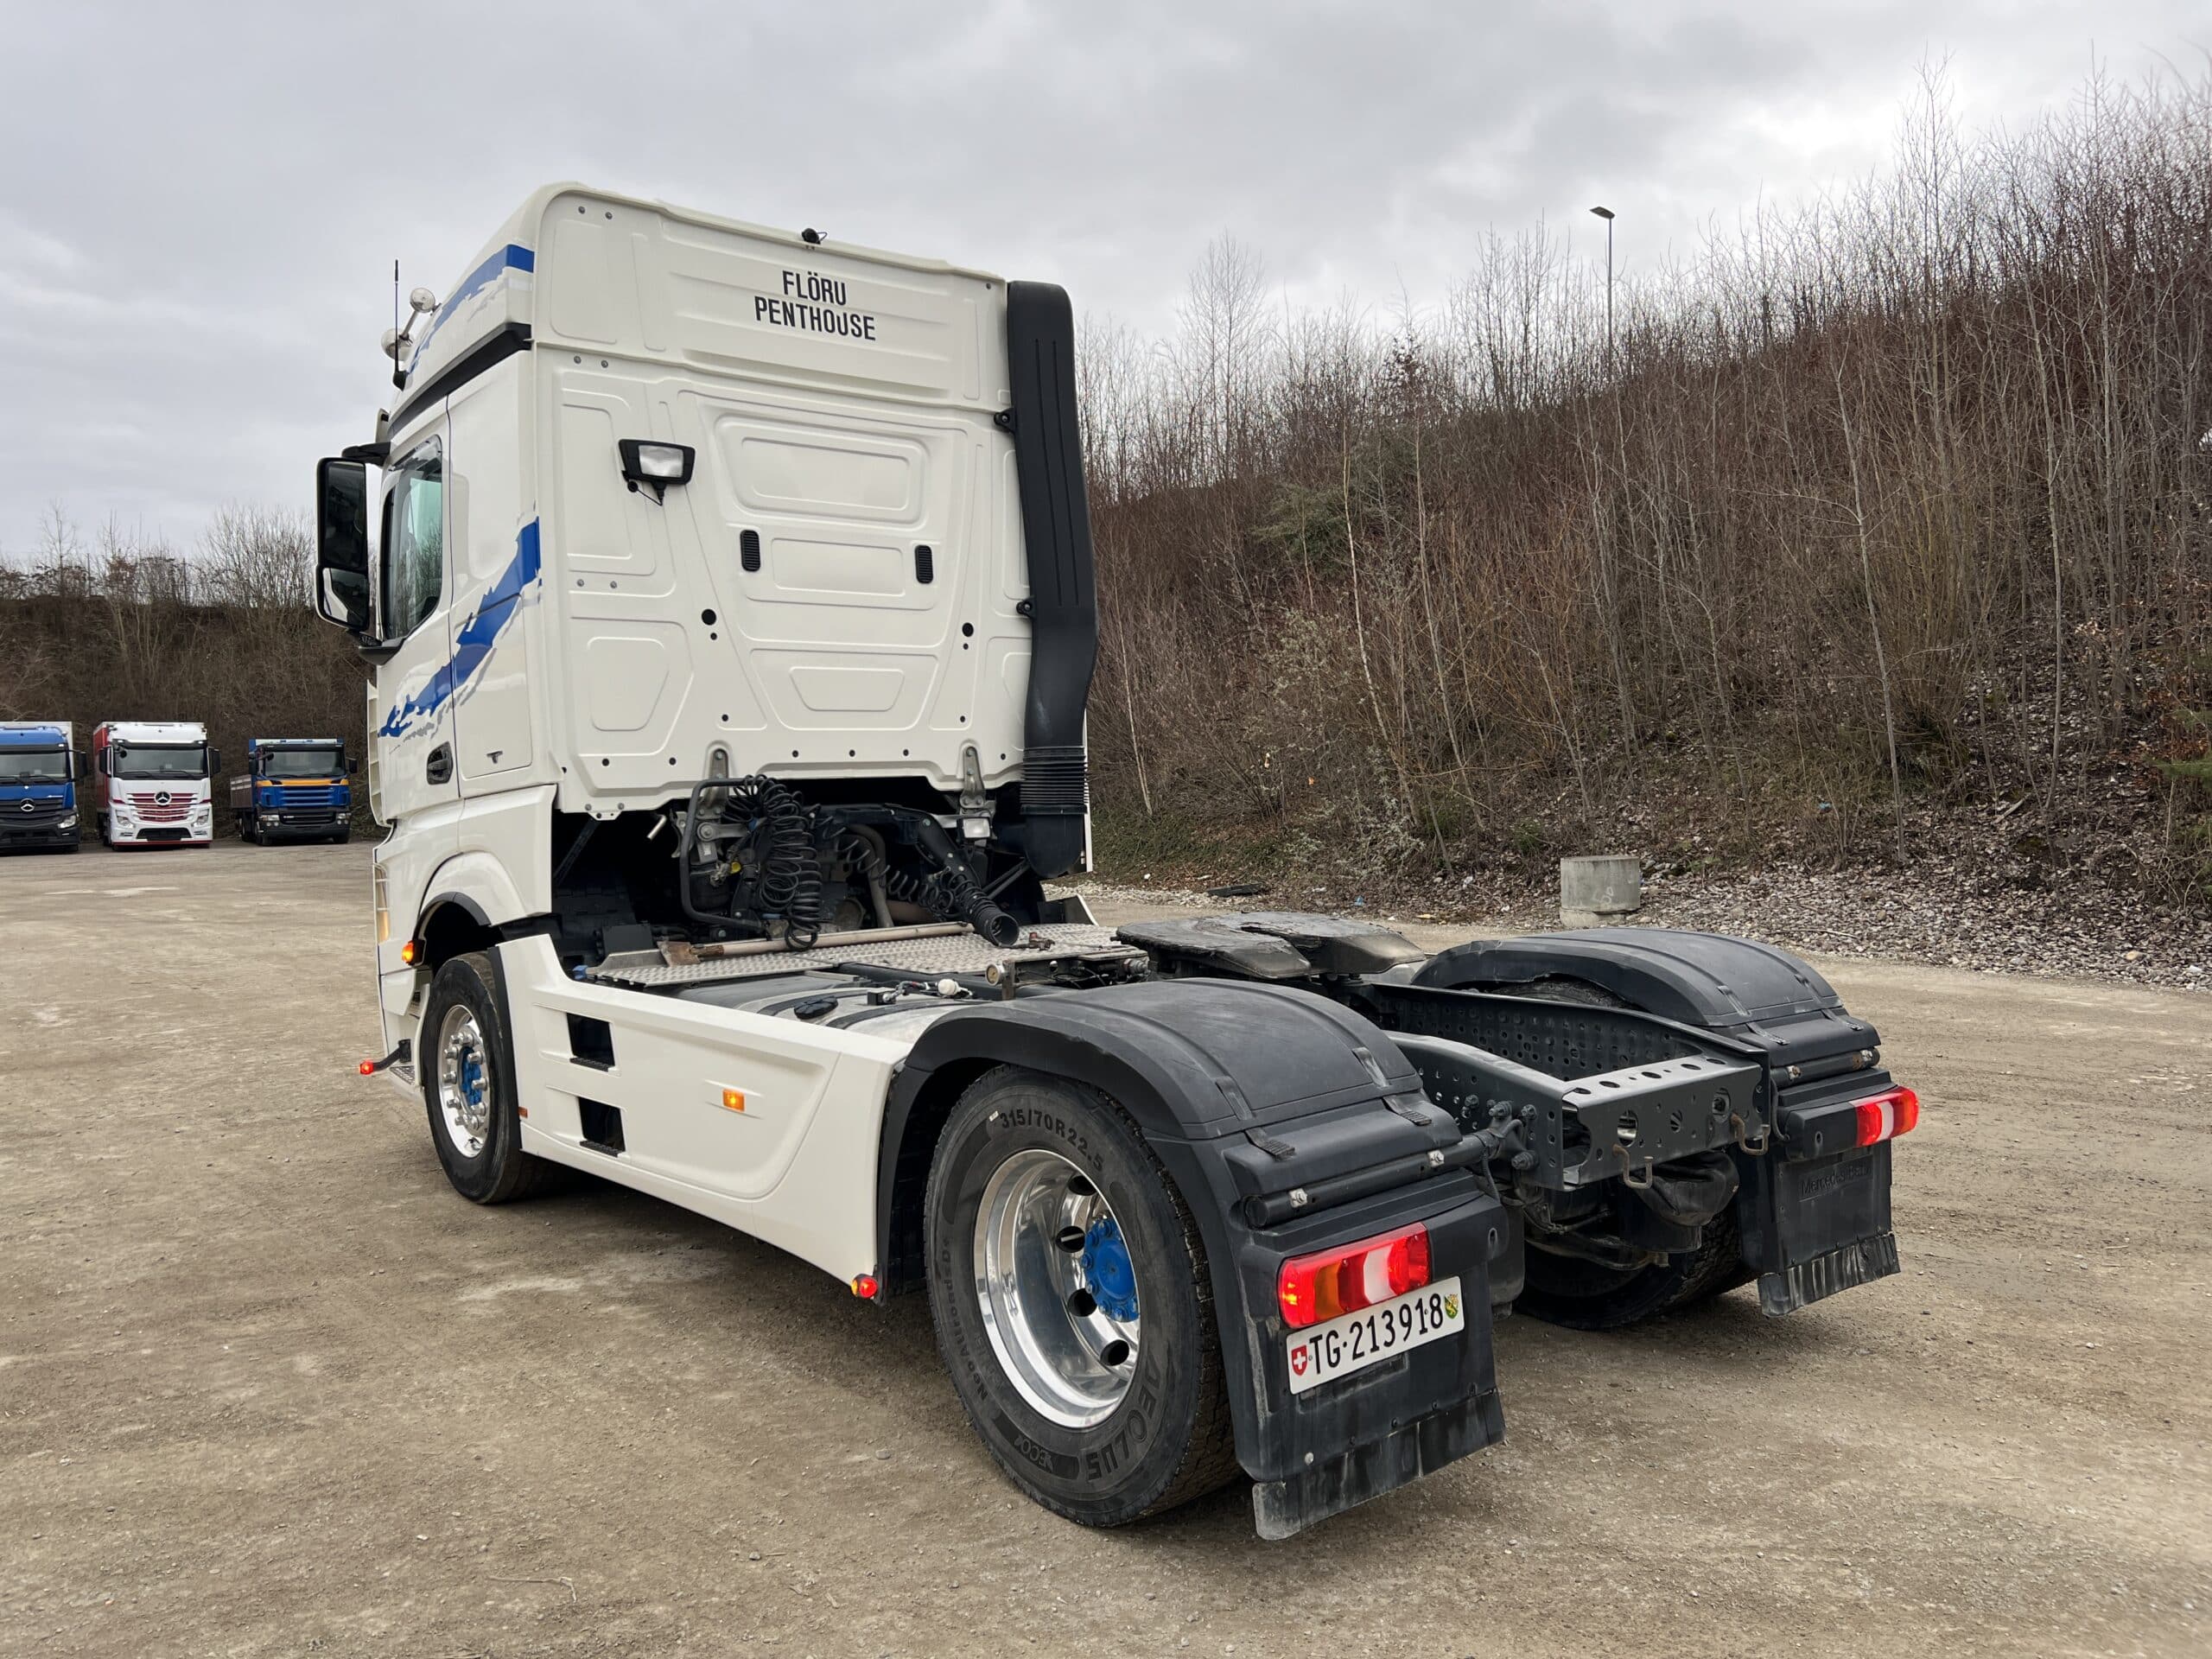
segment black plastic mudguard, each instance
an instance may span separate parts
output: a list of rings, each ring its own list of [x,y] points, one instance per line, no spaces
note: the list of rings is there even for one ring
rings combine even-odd
[[[1840,1108],[1891,1086],[1891,1077],[1878,1067],[1878,1035],[1872,1026],[1851,1014],[1818,970],[1788,952],[1755,941],[1684,931],[1640,927],[1582,930],[1508,940],[1478,941],[1440,952],[1410,978],[1414,985],[1448,989],[1470,988],[1542,998],[1546,982],[1570,978],[1598,985],[1638,1010],[1722,1036],[1762,1058],[1765,1073],[1756,1095],[1762,1117],[1774,1131],[1766,1143],[1733,1151],[1740,1179],[1735,1210],[1745,1265],[1758,1274],[1763,1309],[1776,1315],[1899,1270],[1890,1206],[1891,1149],[1840,1145],[1820,1126]]]
[[[1191,1211],[1206,1249],[1241,1465],[1255,1482],[1255,1522],[1262,1536],[1283,1537],[1497,1440],[1503,1432],[1491,1343],[1492,1264],[1517,1281],[1518,1238],[1503,1205],[1462,1168],[1442,1167],[1340,1206],[1302,1209],[1280,1225],[1255,1225],[1253,1201],[1397,1161],[1420,1167],[1459,1142],[1457,1121],[1424,1098],[1418,1074],[1386,1033],[1351,1009],[1300,989],[1242,982],[1183,978],[963,1006],[936,1021],[916,1044],[887,1103],[883,1166],[884,1260],[892,1260],[892,1185],[907,1119],[937,1071],[986,1061],[1016,1065],[1096,1086],[1134,1116]],[[1290,1389],[1287,1334],[1276,1299],[1277,1275],[1286,1258],[1418,1222],[1428,1226],[1433,1278],[1461,1280],[1465,1331],[1299,1395]]]

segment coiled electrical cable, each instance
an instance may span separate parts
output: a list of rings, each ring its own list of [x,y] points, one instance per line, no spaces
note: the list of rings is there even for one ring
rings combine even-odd
[[[727,816],[745,819],[755,827],[759,839],[753,890],[763,913],[781,916],[785,924],[785,937],[792,950],[809,950],[822,931],[823,882],[818,853],[815,812],[790,787],[766,775],[757,774],[732,780]]]

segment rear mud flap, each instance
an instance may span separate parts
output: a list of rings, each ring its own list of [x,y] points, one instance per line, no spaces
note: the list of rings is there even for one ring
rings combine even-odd
[[[1777,1272],[1761,1274],[1758,1285],[1762,1310],[1766,1315],[1780,1317],[1839,1292],[1898,1273],[1899,1261],[1894,1234],[1886,1231],[1872,1237],[1855,1241]]]
[[[1305,1473],[1286,1479],[1255,1482],[1252,1491],[1257,1535],[1270,1541],[1286,1539],[1325,1519],[1403,1485],[1503,1438],[1503,1421],[1499,1395],[1494,1389],[1407,1425],[1380,1440],[1354,1446],[1341,1455],[1319,1460]]]
[[[1825,1157],[1794,1160],[1778,1153],[1759,1157],[1736,1154],[1741,1179],[1736,1211],[1745,1265],[1758,1274],[1763,1312],[1773,1316],[1791,1313],[1832,1294],[1898,1273],[1898,1256],[1891,1217],[1891,1146],[1885,1143]]]
[[[1441,1204],[1415,1186],[1249,1238],[1239,1255],[1243,1305],[1252,1316],[1245,1347],[1252,1360],[1253,1433],[1239,1436],[1239,1460],[1253,1481],[1255,1527],[1263,1539],[1282,1540],[1336,1514],[1400,1488],[1500,1439],[1504,1432],[1493,1343],[1492,1274],[1517,1288],[1521,1246],[1500,1203],[1486,1194],[1446,1196]],[[1278,1270],[1283,1258],[1311,1246],[1378,1233],[1417,1220],[1427,1228],[1438,1276],[1459,1278],[1465,1327],[1456,1338],[1414,1347],[1398,1357],[1300,1394],[1293,1392],[1286,1353],[1288,1334],[1274,1309]],[[1309,1229],[1307,1239],[1286,1236]]]

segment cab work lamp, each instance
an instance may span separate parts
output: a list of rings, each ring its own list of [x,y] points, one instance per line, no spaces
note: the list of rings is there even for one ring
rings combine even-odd
[[[688,484],[692,476],[696,452],[690,446],[645,440],[626,439],[619,441],[622,473],[629,489],[634,492],[647,485],[652,486],[656,501],[663,500],[667,486]]]

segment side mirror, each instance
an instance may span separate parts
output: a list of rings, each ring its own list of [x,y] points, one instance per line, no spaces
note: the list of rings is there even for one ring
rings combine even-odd
[[[90,755],[85,751],[74,751],[73,755],[76,778],[79,782],[87,780],[91,775]]]
[[[219,749],[211,747],[208,751],[208,768],[211,778],[220,772],[221,766],[221,753]]]
[[[366,633],[371,620],[367,467],[363,461],[325,458],[318,462],[316,473],[317,556],[315,601],[319,615],[358,636]]]

